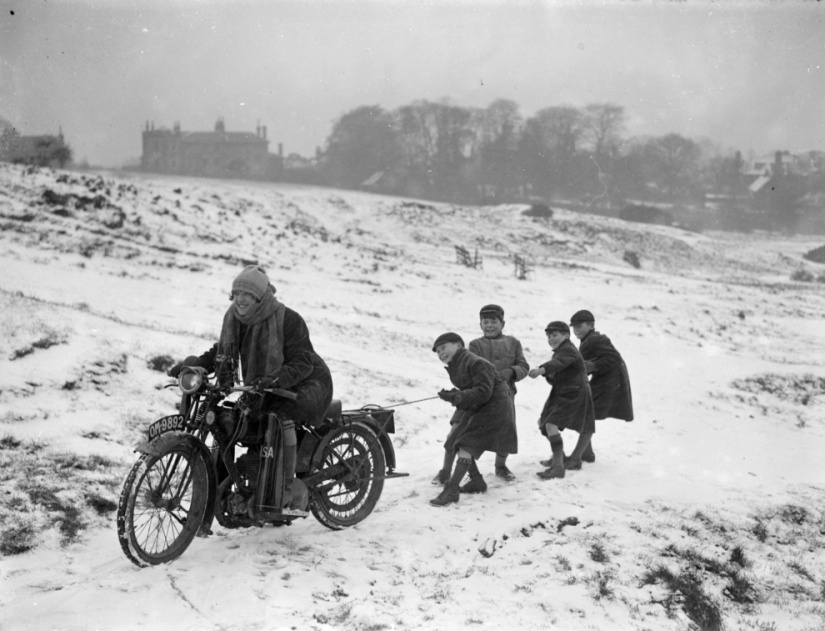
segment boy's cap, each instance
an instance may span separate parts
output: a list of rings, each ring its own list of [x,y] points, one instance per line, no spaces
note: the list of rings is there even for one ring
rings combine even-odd
[[[564,333],[569,334],[570,332],[569,326],[565,323],[561,321],[552,321],[546,326],[545,331],[547,333],[554,331],[558,331]]]
[[[587,322],[595,322],[595,318],[591,312],[587,310],[580,310],[573,314],[570,320],[570,325]]]
[[[457,333],[451,332],[440,334],[433,344],[432,351],[435,352],[437,347],[441,344],[450,342],[455,343],[459,343],[464,346],[463,340]]]
[[[493,304],[489,304],[481,308],[479,315],[480,318],[484,318],[486,316],[493,316],[498,318],[503,321],[504,317],[504,312],[503,308],[497,305]]]

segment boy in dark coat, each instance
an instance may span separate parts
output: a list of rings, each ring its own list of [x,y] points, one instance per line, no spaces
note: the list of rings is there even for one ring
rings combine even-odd
[[[543,375],[553,387],[540,416],[539,427],[550,443],[553,455],[549,468],[537,474],[542,479],[565,478],[565,469],[581,469],[581,456],[595,430],[595,415],[584,362],[579,352],[570,340],[569,326],[562,321],[553,321],[548,324],[545,330],[549,344],[554,352],[551,360],[528,372],[531,379]],[[579,433],[579,441],[566,463],[560,431],[571,428]]]
[[[493,364],[501,377],[507,383],[513,403],[513,414],[514,430],[516,434],[514,397],[517,391],[515,383],[525,378],[529,370],[529,366],[525,359],[520,341],[516,338],[502,333],[504,325],[504,311],[500,306],[492,304],[481,308],[479,315],[483,337],[472,340],[469,345],[469,351]],[[470,481],[459,489],[463,493],[478,493],[487,491],[487,485],[477,468],[477,464],[474,460],[469,473]],[[433,484],[445,485],[450,478],[456,452],[445,451],[444,465],[433,480]],[[498,477],[508,482],[514,480],[515,476],[506,465],[507,453],[496,453],[495,472]],[[452,426],[457,421],[454,415]]]
[[[249,265],[233,281],[230,297],[232,304],[225,314],[219,341],[209,350],[199,357],[190,357],[185,360],[184,365],[200,366],[212,373],[218,354],[227,355],[239,362],[243,383],[247,385],[256,384],[264,388],[275,387],[292,390],[298,396],[295,401],[268,394],[263,398],[262,409],[263,414],[275,412],[283,418],[285,487],[288,498],[295,472],[296,456],[296,437],[294,423],[319,424],[332,400],[333,385],[330,371],[324,361],[314,350],[305,321],[299,314],[281,303],[275,297],[275,291],[262,267]],[[182,367],[180,363],[167,371],[170,376],[177,377]]]
[[[591,376],[590,385],[595,411],[595,419],[616,418],[629,422],[634,419],[630,381],[625,362],[608,337],[595,330],[595,318],[589,310],[580,310],[571,317],[570,324],[576,337],[580,340],[579,350],[584,360],[587,371]],[[595,462],[595,454],[590,443],[582,455],[582,460],[586,462]]]
[[[508,387],[491,363],[467,351],[461,337],[455,333],[444,333],[436,339],[432,349],[445,365],[454,389],[439,391],[439,397],[455,406],[458,413],[452,420],[453,426],[445,443],[445,449],[458,455],[457,464],[449,480],[438,497],[430,501],[432,505],[442,507],[458,501],[460,493],[459,484],[475,460],[485,451],[508,454],[516,452],[517,441],[512,413],[512,405]]]

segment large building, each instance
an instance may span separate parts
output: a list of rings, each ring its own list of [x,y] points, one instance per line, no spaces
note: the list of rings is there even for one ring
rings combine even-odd
[[[0,128],[0,161],[43,166],[57,166],[62,167],[71,160],[71,151],[66,143],[61,129],[57,135],[20,135],[13,127],[8,126]]]
[[[226,132],[223,119],[219,117],[213,132],[182,132],[179,123],[174,124],[173,129],[155,128],[154,123],[147,122],[142,134],[142,151],[141,166],[143,171],[172,174],[263,179],[271,179],[277,175],[282,165],[280,156],[268,153],[267,128],[258,125],[255,132]]]

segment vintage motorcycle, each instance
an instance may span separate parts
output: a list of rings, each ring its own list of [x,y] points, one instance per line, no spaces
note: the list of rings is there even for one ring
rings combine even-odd
[[[396,472],[396,457],[389,434],[394,433],[394,410],[372,405],[344,412],[340,400],[333,400],[319,427],[297,426],[295,432],[284,432],[284,420],[276,413],[262,413],[261,404],[266,394],[294,399],[296,395],[289,390],[235,385],[237,373],[232,359],[219,355],[212,377],[201,367],[182,367],[177,383],[182,393],[178,413],[158,419],[148,427],[147,440],[135,448],[141,455],[126,477],[118,503],[117,526],[121,548],[131,561],[141,567],[169,562],[180,556],[197,536],[209,536],[213,519],[226,528],[289,524],[312,513],[323,525],[336,531],[359,523],[370,514],[381,496],[385,479],[410,475]],[[285,463],[284,441],[297,439],[295,463]],[[296,474],[290,486],[285,484],[284,471],[293,466]]]

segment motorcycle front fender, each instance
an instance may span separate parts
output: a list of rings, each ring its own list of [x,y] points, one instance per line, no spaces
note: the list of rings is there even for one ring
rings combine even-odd
[[[208,492],[206,512],[202,523],[201,530],[209,531],[214,517],[217,489],[217,470],[210,451],[204,443],[193,435],[182,432],[171,432],[162,435],[153,440],[144,442],[135,447],[135,451],[147,455],[159,457],[181,444],[201,456],[207,469],[208,487]]]

